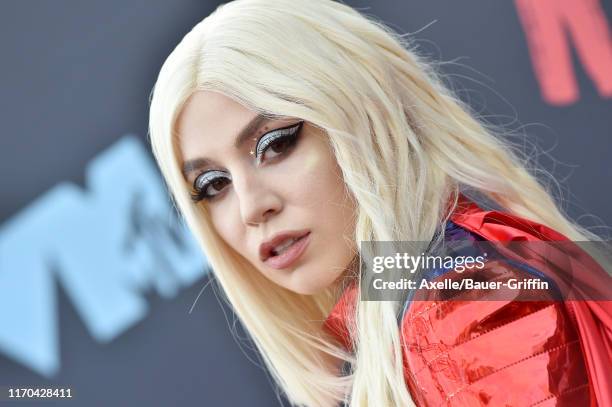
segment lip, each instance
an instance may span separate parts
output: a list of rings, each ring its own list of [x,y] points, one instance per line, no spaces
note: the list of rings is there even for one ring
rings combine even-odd
[[[300,230],[296,231],[282,232],[260,245],[259,253],[261,261],[273,268],[279,269],[288,267],[299,258],[306,248],[310,240],[310,230]],[[301,239],[292,244],[287,250],[280,255],[276,256],[271,256],[273,248],[289,238]]]

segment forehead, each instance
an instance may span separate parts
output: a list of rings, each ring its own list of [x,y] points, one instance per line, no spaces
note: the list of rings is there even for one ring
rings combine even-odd
[[[196,91],[186,102],[177,119],[176,128],[179,145],[185,159],[189,158],[190,152],[200,150],[202,146],[209,145],[213,141],[219,141],[223,138],[232,138],[236,133],[240,129],[254,117],[256,113],[230,98],[218,92],[206,91]]]

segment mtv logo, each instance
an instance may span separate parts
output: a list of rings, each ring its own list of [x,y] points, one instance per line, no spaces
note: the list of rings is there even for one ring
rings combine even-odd
[[[147,315],[147,304],[142,294],[151,290],[166,298],[174,297],[181,288],[192,284],[208,271],[206,258],[187,229],[179,222],[159,174],[141,143],[135,136],[125,136],[93,160],[86,169],[86,190],[67,182],[57,185],[0,227],[0,352],[44,376],[51,376],[59,370],[59,347],[55,280],[62,286],[93,338],[102,343],[111,341]]]

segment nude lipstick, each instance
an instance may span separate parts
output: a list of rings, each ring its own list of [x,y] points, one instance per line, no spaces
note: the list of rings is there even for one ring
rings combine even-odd
[[[260,246],[260,258],[264,264],[275,269],[284,269],[296,262],[306,249],[310,241],[310,230],[299,231],[283,232],[276,235],[271,239],[267,241]]]

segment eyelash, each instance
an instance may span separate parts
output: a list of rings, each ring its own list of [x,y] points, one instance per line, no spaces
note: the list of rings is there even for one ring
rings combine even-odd
[[[300,121],[299,123],[271,131],[261,136],[257,141],[255,149],[255,154],[258,166],[261,163],[266,152],[278,142],[282,142],[286,141],[290,144],[282,150],[277,156],[281,156],[289,152],[295,145],[299,137],[304,122]],[[219,170],[211,170],[199,175],[194,181],[191,196],[192,201],[197,203],[202,200],[211,200],[221,193],[221,191],[214,195],[208,195],[206,191],[217,181],[224,178],[231,183],[231,175]],[[213,176],[217,174],[221,174],[221,176]]]

